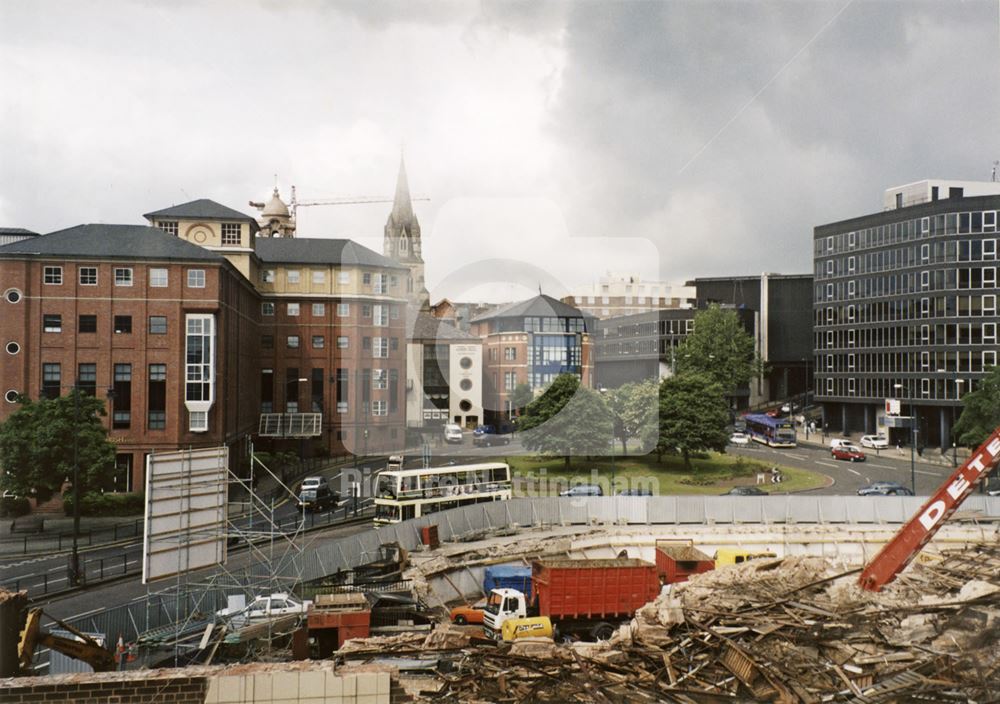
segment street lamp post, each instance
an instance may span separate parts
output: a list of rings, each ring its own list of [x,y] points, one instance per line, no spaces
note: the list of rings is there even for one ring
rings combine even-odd
[[[953,455],[953,466],[957,466],[957,439],[954,435],[955,417],[955,404],[952,407],[952,433]],[[961,392],[964,381],[963,379],[955,379],[956,391],[956,399],[960,404],[961,398]]]
[[[915,450],[917,429],[915,427],[915,404],[912,398],[910,400],[910,412],[909,421],[911,453],[911,490],[916,496],[915,477]],[[900,391],[900,395],[902,395],[903,384],[898,383],[893,386]]]
[[[78,379],[73,387],[74,401],[74,423],[73,458],[73,532],[71,560],[68,572],[70,586],[78,586],[80,581],[78,541],[80,514],[79,467],[78,444],[80,403],[79,398],[80,391]]]

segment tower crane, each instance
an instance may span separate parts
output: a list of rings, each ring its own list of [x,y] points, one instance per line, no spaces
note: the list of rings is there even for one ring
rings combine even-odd
[[[369,204],[382,203],[393,203],[395,198],[379,196],[361,196],[308,200],[297,200],[296,189],[293,185],[291,191],[291,200],[289,206],[290,215],[295,219],[298,207],[305,207],[335,205]],[[429,197],[412,197],[410,201],[430,201]]]

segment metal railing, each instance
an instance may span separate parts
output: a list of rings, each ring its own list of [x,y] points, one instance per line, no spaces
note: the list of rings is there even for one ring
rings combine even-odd
[[[50,551],[54,549],[58,552],[72,545],[73,531],[66,531],[53,534],[42,531],[38,532],[0,538],[0,556],[16,554],[26,555],[30,552]],[[89,546],[105,543],[111,543],[128,538],[140,538],[142,534],[143,518],[137,518],[128,521],[107,526],[97,527],[81,530],[78,539],[83,544]],[[15,552],[19,546],[19,552]]]
[[[106,581],[139,574],[142,568],[142,554],[140,545],[136,544],[116,554],[81,559],[81,585],[94,586]],[[66,591],[69,587],[69,563],[46,570],[0,580],[0,587],[15,591],[27,589],[32,599]],[[326,512],[306,513],[303,528],[307,531],[323,529],[354,518],[368,518],[374,516],[374,508],[359,506],[355,511],[350,499],[341,506]],[[279,533],[289,536],[298,531],[303,519],[301,514],[295,514],[274,523]],[[230,549],[242,548],[245,543],[232,543]],[[266,541],[267,537],[256,537],[253,542]]]

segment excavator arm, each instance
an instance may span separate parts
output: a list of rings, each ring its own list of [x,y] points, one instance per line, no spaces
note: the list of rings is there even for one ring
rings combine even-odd
[[[87,663],[97,672],[112,671],[116,666],[114,655],[91,637],[57,619],[53,619],[59,626],[82,639],[78,640],[54,635],[41,629],[40,623],[43,614],[42,609],[35,608],[28,611],[18,647],[19,662],[22,672],[28,672],[31,666],[36,646],[41,645]]]
[[[940,528],[954,513],[980,480],[1000,463],[1000,428],[997,428],[991,435],[935,492],[919,510],[895,535],[866,566],[860,577],[860,587],[870,591],[879,591],[894,579],[933,537]]]

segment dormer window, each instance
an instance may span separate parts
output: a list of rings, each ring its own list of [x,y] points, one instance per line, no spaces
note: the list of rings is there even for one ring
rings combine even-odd
[[[156,224],[159,229],[163,230],[169,234],[173,236],[178,236],[178,221],[158,221]]]
[[[222,245],[239,246],[241,243],[241,225],[237,223],[222,223]]]

